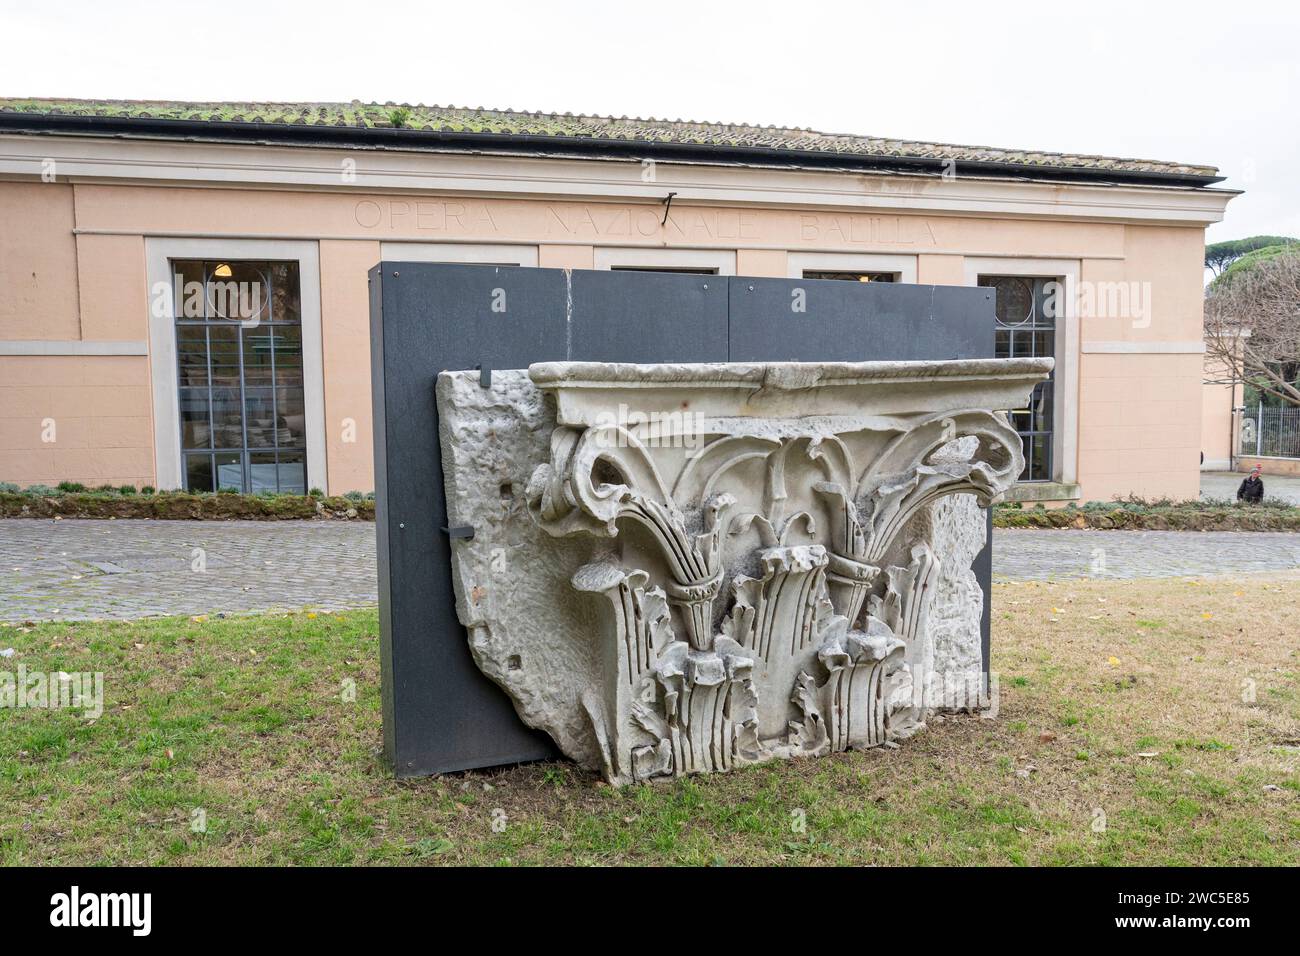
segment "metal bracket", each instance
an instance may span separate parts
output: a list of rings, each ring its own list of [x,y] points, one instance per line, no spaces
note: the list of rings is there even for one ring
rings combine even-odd
[[[472,539],[475,535],[475,528],[472,526],[444,526],[439,529],[451,538]]]
[[[492,387],[492,371],[490,367],[485,367],[477,364],[474,368],[480,372],[479,381],[480,387],[487,389]]]
[[[666,225],[673,198],[677,195],[677,192],[669,192],[664,201],[664,211],[663,218],[661,221],[661,226]]]

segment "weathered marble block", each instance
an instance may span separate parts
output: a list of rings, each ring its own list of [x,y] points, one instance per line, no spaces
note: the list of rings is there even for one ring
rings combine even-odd
[[[522,720],[549,733],[563,752],[617,784],[730,768],[758,761],[876,746],[915,733],[936,709],[975,708],[985,703],[980,654],[981,590],[970,568],[986,537],[981,512],[1012,484],[1024,466],[1020,439],[999,411],[1020,406],[1052,367],[1050,358],[924,362],[633,365],[560,362],[494,373],[486,389],[475,372],[443,372],[436,383],[449,520],[476,533],[452,541],[456,604],[478,666],[510,695]]]

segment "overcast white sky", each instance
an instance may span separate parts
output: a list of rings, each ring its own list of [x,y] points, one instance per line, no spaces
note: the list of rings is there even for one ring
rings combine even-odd
[[[1259,0],[1248,2],[955,2],[951,0],[737,2],[497,0],[278,3],[223,0],[219,3],[0,0],[0,96],[311,101],[351,99],[748,122],[948,142],[1158,158],[1217,165],[1232,187],[1246,189],[1206,241],[1266,233],[1300,235],[1300,3]]]

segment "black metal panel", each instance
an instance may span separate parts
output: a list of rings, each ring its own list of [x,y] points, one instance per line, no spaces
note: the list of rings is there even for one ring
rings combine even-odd
[[[726,361],[726,281],[680,276],[385,262],[371,271],[372,377],[375,406],[376,493],[385,751],[398,776],[411,776],[552,757],[558,754],[548,736],[523,726],[506,695],[476,668],[454,609],[447,522],[434,387],[437,374],[444,369],[518,369],[540,361],[566,359],[613,361]]]
[[[434,388],[438,372],[447,369],[526,367],[530,362],[565,358],[565,274],[550,270],[476,266],[446,266],[385,262],[371,272],[376,461],[377,535],[383,660],[385,752],[399,777],[545,758],[557,752],[547,736],[522,725],[506,695],[476,669],[456,614],[450,574],[450,544],[442,529],[447,523]]]
[[[392,563],[391,543],[388,531],[388,444],[387,385],[381,265],[377,265],[368,272],[368,286],[371,332],[370,366],[371,372],[376,520],[377,588],[381,651],[381,707],[385,754],[391,759],[396,750],[396,706],[393,673],[393,641],[392,608],[394,596],[391,573]],[[394,434],[394,444],[400,442],[400,436]]]
[[[657,362],[726,362],[728,353],[728,281],[725,277],[629,271],[573,271],[572,276],[572,359],[590,361],[652,363]]]
[[[881,282],[865,283],[838,280],[731,278],[730,361],[841,361],[946,359],[992,357],[994,344],[994,311],[991,290]]]
[[[549,737],[523,726],[505,694],[475,667],[454,608],[446,514],[434,388],[437,374],[444,369],[521,368],[534,362],[563,359],[634,362],[679,361],[930,359],[992,356],[993,305],[991,290],[809,280],[737,279],[695,275],[529,269],[385,262],[371,270],[372,382],[374,395],[378,551],[385,752],[398,776],[413,776],[555,756]],[[976,572],[986,593],[984,640],[987,667],[989,561],[987,548],[976,561]],[[805,289],[805,311],[791,309],[794,289]]]

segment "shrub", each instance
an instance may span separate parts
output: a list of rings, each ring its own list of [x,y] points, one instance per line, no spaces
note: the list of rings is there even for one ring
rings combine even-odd
[[[136,486],[127,484],[126,485],[122,485],[117,488],[118,493],[122,495],[131,495],[133,496],[137,494]]]
[[[9,482],[0,482],[0,493],[18,493],[21,489],[17,484]]]
[[[85,492],[87,489],[85,485],[79,482],[63,481],[56,486],[58,492],[69,493],[74,493]]]
[[[156,490],[153,486],[145,485],[140,488],[140,494],[146,496],[155,494]]]
[[[1235,500],[1214,498],[1203,498],[1200,503],[1207,508],[1218,508],[1233,507],[1235,504]]]
[[[325,493],[321,489],[314,487],[309,490],[308,495],[315,498],[325,498]]]
[[[59,491],[46,485],[40,484],[34,484],[26,488],[23,493],[38,497],[51,497],[59,494]]]

